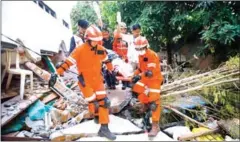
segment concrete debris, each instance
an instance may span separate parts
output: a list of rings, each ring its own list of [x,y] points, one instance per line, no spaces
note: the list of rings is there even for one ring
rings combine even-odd
[[[1,108],[2,113],[1,116],[2,120],[1,122],[2,126],[8,123],[9,122],[19,114],[22,112],[28,107],[32,104],[44,94],[35,94],[33,95],[29,98],[25,100],[21,100],[20,97],[21,96],[17,96],[1,104],[1,105],[2,110]],[[9,106],[11,107],[6,107]]]
[[[22,131],[16,135],[18,136],[16,137],[33,137],[34,135],[35,134],[27,131]]]
[[[53,125],[53,124],[50,113],[48,112],[46,112],[44,118],[45,126],[45,130],[49,130]]]
[[[238,141],[239,142],[239,139],[232,139],[230,136],[226,135],[225,137],[225,141]]]
[[[191,134],[192,133],[188,127],[184,126],[173,126],[175,127],[171,127],[164,130],[164,132],[165,132],[171,135],[175,141],[178,141],[178,137],[185,134]]]
[[[54,107],[58,109],[63,110],[67,107],[67,103],[62,99],[64,98],[61,98],[59,99],[55,102]]]
[[[115,141],[151,141],[149,140],[154,141],[176,141],[174,140],[162,132],[160,131],[156,137],[152,139],[148,138],[148,137],[147,133],[140,134],[126,135],[117,135],[117,137]],[[87,138],[81,138],[76,141],[107,141],[107,139],[102,137],[89,137]]]
[[[51,134],[50,139],[53,140],[59,140],[60,137],[62,141],[62,137],[65,140],[63,137],[67,135],[79,135],[79,137],[85,136],[89,134],[97,134],[98,131],[101,125],[95,124],[94,120],[92,120],[90,121],[84,122],[82,123],[69,128],[58,131],[55,132]],[[108,116],[110,117],[109,129],[114,133],[120,133],[133,132],[137,132],[142,131],[142,130],[134,125],[129,121],[113,115]]]
[[[72,117],[69,111],[67,110],[52,109],[50,112],[51,117],[53,122],[55,125],[60,124],[61,124],[67,121]]]
[[[28,117],[26,117],[25,120],[26,125],[30,128],[32,128],[44,126],[44,121],[43,120],[39,120],[33,121]]]
[[[122,90],[119,89],[115,90],[108,90],[107,93],[108,93],[107,95],[111,102],[110,111],[110,113],[115,114],[115,113],[119,113],[124,107],[128,105],[132,97],[130,90]]]

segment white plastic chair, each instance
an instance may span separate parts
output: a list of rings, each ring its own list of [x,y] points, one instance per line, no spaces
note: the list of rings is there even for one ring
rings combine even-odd
[[[29,75],[30,77],[30,82],[31,80],[30,84],[31,94],[33,90],[33,72],[29,70],[21,69],[19,66],[19,62],[20,64],[19,60],[20,60],[19,54],[17,50],[7,49],[6,48],[4,49],[6,52],[6,60],[7,60],[5,68],[3,72],[2,79],[2,81],[6,73],[8,73],[8,78],[6,86],[6,91],[9,88],[12,78],[13,75],[19,75],[21,76],[20,87],[20,96],[23,101],[24,96],[25,82],[26,75]],[[16,60],[15,65],[16,63],[16,68],[11,68],[11,64],[12,56],[13,55],[15,54],[16,56]]]

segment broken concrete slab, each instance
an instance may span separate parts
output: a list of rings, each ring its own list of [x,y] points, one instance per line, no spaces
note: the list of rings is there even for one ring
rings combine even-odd
[[[113,113],[118,113],[126,106],[127,106],[130,101],[132,97],[131,92],[128,90],[123,90],[117,89],[115,90],[107,90],[107,97],[110,99],[111,103],[110,109],[110,113],[115,114]]]
[[[117,135],[117,137],[115,141],[150,141],[148,140],[155,141],[174,141],[174,140],[162,132],[160,131],[156,137],[154,138],[148,138],[148,134],[146,133],[140,134],[124,135]],[[76,141],[105,141],[109,140],[103,137],[90,137],[88,138],[81,138]]]
[[[171,135],[172,137],[173,135],[173,139],[177,141],[178,141],[178,137],[185,134],[192,134],[192,133],[188,127],[184,126],[173,126],[175,127],[171,127],[164,130],[164,132],[165,132]]]
[[[67,110],[52,109],[50,112],[52,120],[54,124],[60,124],[64,122],[68,121],[68,119],[70,119],[72,117],[69,111]]]
[[[90,134],[97,134],[100,127],[100,125],[99,124],[95,124],[94,120],[92,120],[90,121],[84,122],[80,124],[74,126],[63,130],[57,131],[51,134],[50,139],[53,140],[66,140],[66,136],[77,135],[80,137],[83,137]],[[139,132],[143,130],[139,128],[133,124],[129,121],[113,115],[108,116],[110,117],[109,129],[114,133],[118,133],[135,132]]]

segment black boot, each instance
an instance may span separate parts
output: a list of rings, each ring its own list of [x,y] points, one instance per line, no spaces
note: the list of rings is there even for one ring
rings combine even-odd
[[[111,132],[110,131],[108,127],[108,124],[102,124],[98,133],[99,136],[101,137],[105,137],[111,140],[115,140],[116,138],[116,136]]]

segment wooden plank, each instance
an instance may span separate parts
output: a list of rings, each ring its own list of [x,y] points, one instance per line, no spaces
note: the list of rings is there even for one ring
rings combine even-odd
[[[21,101],[20,96],[17,96],[1,104],[1,111],[2,109],[1,116],[1,127],[2,127],[6,124],[10,122],[12,120],[27,108],[37,100],[41,97],[42,97],[45,92],[44,93],[38,94],[33,95],[31,96],[26,100],[22,100]],[[14,103],[16,107],[14,108],[13,109],[13,105]],[[9,105],[11,106],[9,107],[4,107],[8,105]]]
[[[212,128],[210,128],[206,125],[193,119],[182,113],[176,109],[171,106],[168,106],[164,105],[163,107],[171,110],[177,114],[190,121],[199,125],[200,126],[211,129]]]
[[[17,92],[13,91],[5,93],[3,93],[1,95],[1,99],[5,99],[17,96],[18,95],[19,95]]]
[[[56,93],[53,92],[51,93],[45,97],[44,97],[42,101],[45,105],[46,104],[51,101],[59,97]]]
[[[17,134],[21,132],[20,131],[16,131],[18,132],[9,133],[1,136],[9,136],[13,137],[19,135]]]

